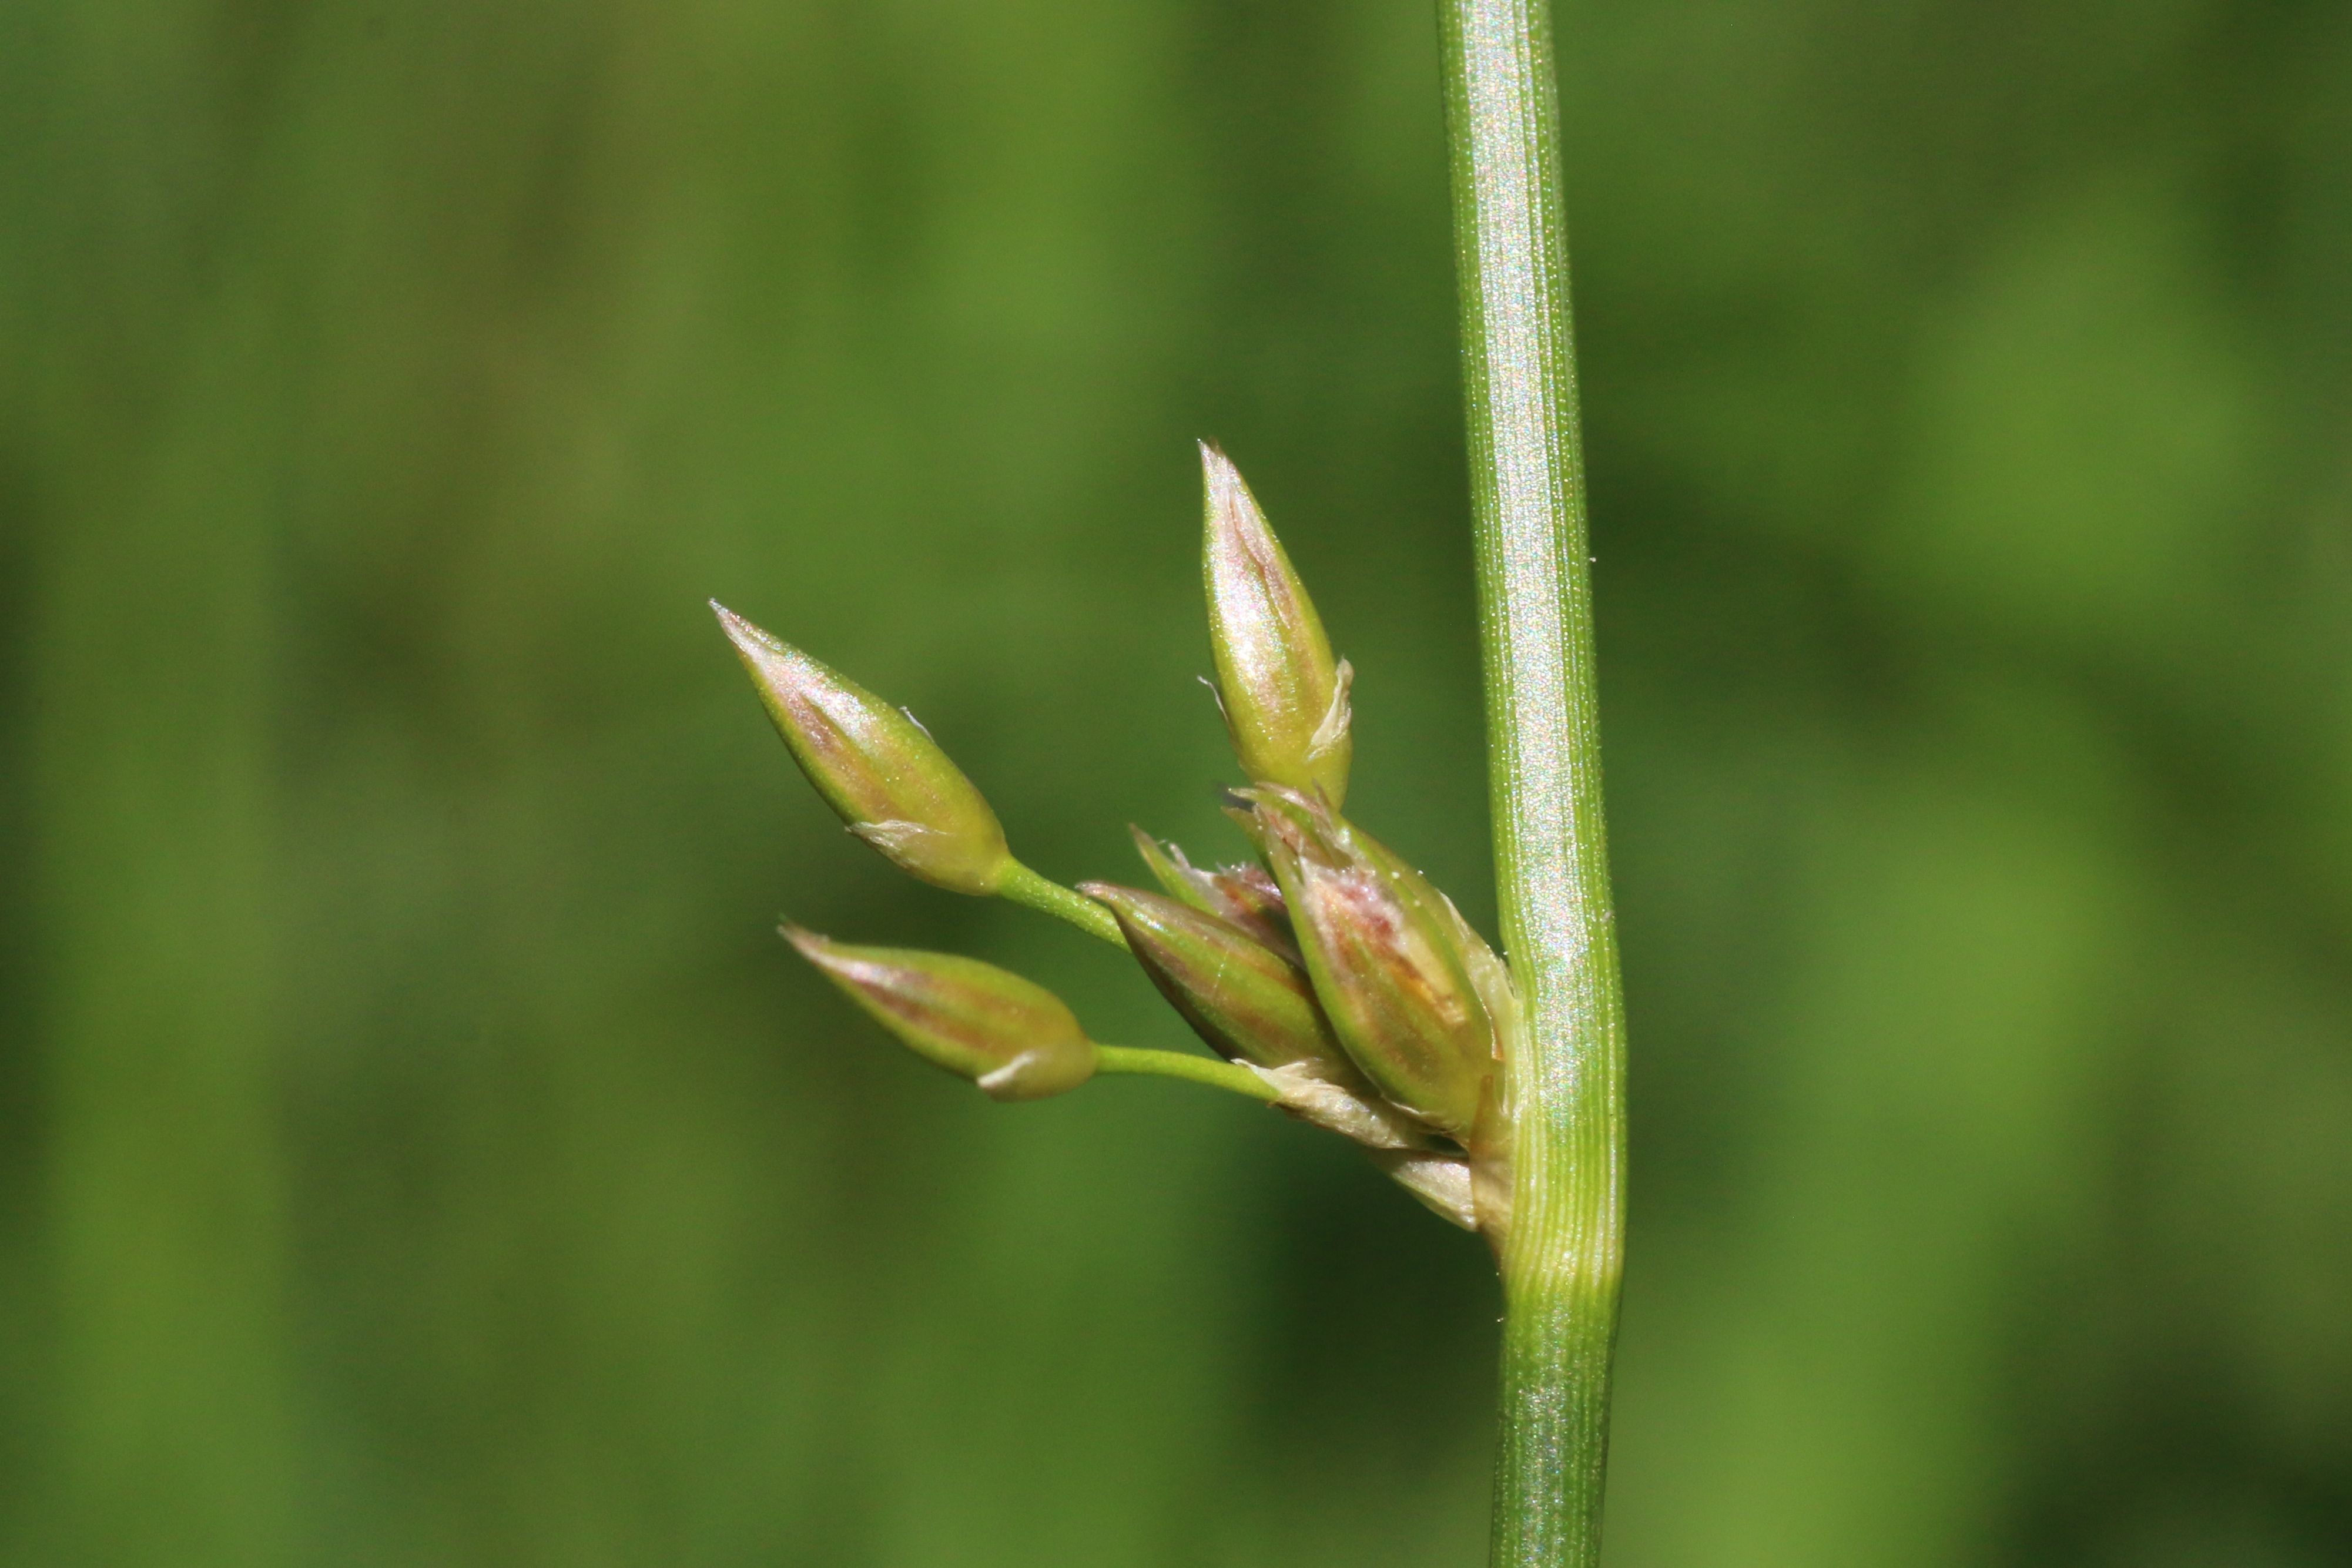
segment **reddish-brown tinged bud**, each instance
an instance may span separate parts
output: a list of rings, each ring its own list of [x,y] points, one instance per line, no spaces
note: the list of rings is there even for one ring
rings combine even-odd
[[[1496,1028],[1458,943],[1457,917],[1423,878],[1319,802],[1292,790],[1249,790],[1270,863],[1284,894],[1317,996],[1349,1057],[1391,1101],[1451,1135],[1465,1136],[1475,1122],[1483,1087],[1496,1069]]]
[[[1014,865],[995,815],[979,792],[911,717],[714,601],[712,608],[752,677],[772,720],[807,778],[854,832],[910,874],[945,889],[979,896],[997,893]]]
[[[1359,1070],[1337,1041],[1296,958],[1266,947],[1233,924],[1170,898],[1097,882],[1082,889],[1114,911],[1131,951],[1159,990],[1219,1055],[1254,1067],[1288,1113],[1377,1150],[1426,1149],[1431,1142],[1429,1127],[1387,1101]]]
[[[1193,868],[1177,846],[1160,843],[1136,826],[1130,828],[1142,859],[1167,893],[1190,907],[1236,925],[1252,937],[1297,963],[1298,955],[1278,886],[1265,868],[1253,865],[1222,867],[1211,871]]]
[[[1237,760],[1251,781],[1320,794],[1337,807],[1345,798],[1352,747],[1349,695],[1350,667],[1335,658],[1318,616],[1290,563],[1236,468],[1216,447],[1202,444],[1205,484],[1204,576],[1217,689]]]
[[[1111,909],[1139,963],[1158,988],[1209,1047],[1226,1058],[1271,1068],[1312,1061],[1353,1082],[1358,1077],[1325,1021],[1305,973],[1291,960],[1231,922],[1158,894],[1108,884],[1087,883],[1079,889]]]
[[[977,960],[911,950],[851,946],[787,924],[782,932],[797,950],[854,1001],[917,1053],[1003,1100],[1039,1099],[1062,1092],[1086,1081],[1096,1069],[1095,1049],[1070,1010],[1054,994],[1021,977]]]

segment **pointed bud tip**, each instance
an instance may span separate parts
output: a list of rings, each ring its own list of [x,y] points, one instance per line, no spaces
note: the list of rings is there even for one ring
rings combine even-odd
[[[1210,503],[1208,516],[1212,532],[1219,527],[1246,530],[1254,536],[1265,531],[1265,524],[1235,464],[1213,440],[1203,440],[1199,443],[1205,488]]]
[[[1164,884],[1176,868],[1159,840],[1137,825],[1129,824],[1130,835],[1139,855],[1148,868]]]
[[[740,654],[748,658],[761,654],[787,654],[793,651],[788,645],[738,613],[712,598],[709,603],[723,631]]]
[[[830,975],[838,975],[842,971],[841,944],[830,937],[787,921],[779,924],[778,932],[807,963]]]

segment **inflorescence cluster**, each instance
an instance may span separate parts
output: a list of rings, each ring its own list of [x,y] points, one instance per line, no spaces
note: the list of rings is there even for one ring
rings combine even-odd
[[[722,606],[713,605],[799,767],[855,834],[914,877],[957,892],[1007,898],[1051,912],[1126,949],[1218,1059],[1097,1044],[1054,994],[1001,968],[960,956],[842,943],[788,924],[783,932],[801,953],[906,1045],[1000,1100],[1038,1099],[1074,1089],[1099,1071],[1151,1072],[1232,1088],[1349,1139],[1435,1212],[1500,1246],[1509,1215],[1502,1134],[1519,1005],[1507,968],[1439,890],[1408,864],[1341,816],[1352,754],[1349,665],[1334,658],[1318,616],[1240,474],[1215,447],[1204,445],[1204,574],[1218,697],[1246,786],[1227,793],[1227,810],[1257,852],[1255,861],[1205,870],[1138,828],[1135,840],[1159,891],[1096,881],[1065,889],[1017,861],[988,802],[912,718]]]

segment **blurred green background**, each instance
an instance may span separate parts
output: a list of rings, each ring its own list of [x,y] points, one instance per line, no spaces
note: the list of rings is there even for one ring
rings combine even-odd
[[[1106,1039],[1175,1045],[1182,1032],[1118,956],[1049,921],[914,886],[846,838],[792,771],[701,603],[715,594],[923,715],[1049,874],[1133,878],[1129,821],[1230,857],[1197,586],[1195,436],[1222,438],[1254,481],[1360,674],[1356,813],[1491,921],[1435,47],[1429,5],[1306,0],[9,0],[0,45],[0,1559],[36,1565],[1406,1565],[1482,1562],[1495,1294],[1480,1245],[1423,1215],[1335,1142],[1182,1086],[1111,1080],[1051,1104],[1000,1109],[889,1046],[772,939],[780,911],[845,938],[958,948],[1054,983]],[[1611,1531],[1621,1567],[1981,1564],[2263,1568],[2352,1563],[2352,5],[2312,0],[1579,0],[1561,18],[1615,847],[1635,1045],[1636,1182]]]

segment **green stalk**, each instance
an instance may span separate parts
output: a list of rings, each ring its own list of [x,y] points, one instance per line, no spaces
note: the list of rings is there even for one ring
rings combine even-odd
[[[1134,1074],[1158,1076],[1194,1082],[1223,1089],[1270,1104],[1279,1100],[1279,1090],[1246,1068],[1196,1054],[1156,1049],[1098,1045],[1095,1047],[1097,1071],[1106,1074]]]
[[[1124,950],[1129,945],[1113,915],[1101,905],[1016,861],[1013,863],[997,890],[999,897],[1063,920],[1095,937]]]
[[[1509,1063],[1513,1217],[1499,1257],[1505,1305],[1492,1563],[1496,1568],[1589,1568],[1599,1560],[1611,1367],[1619,1296],[1624,1184],[1623,1010],[1605,852],[1590,578],[1549,17],[1542,0],[1441,0],[1496,856],[1503,938],[1528,1010],[1528,1027]]]

